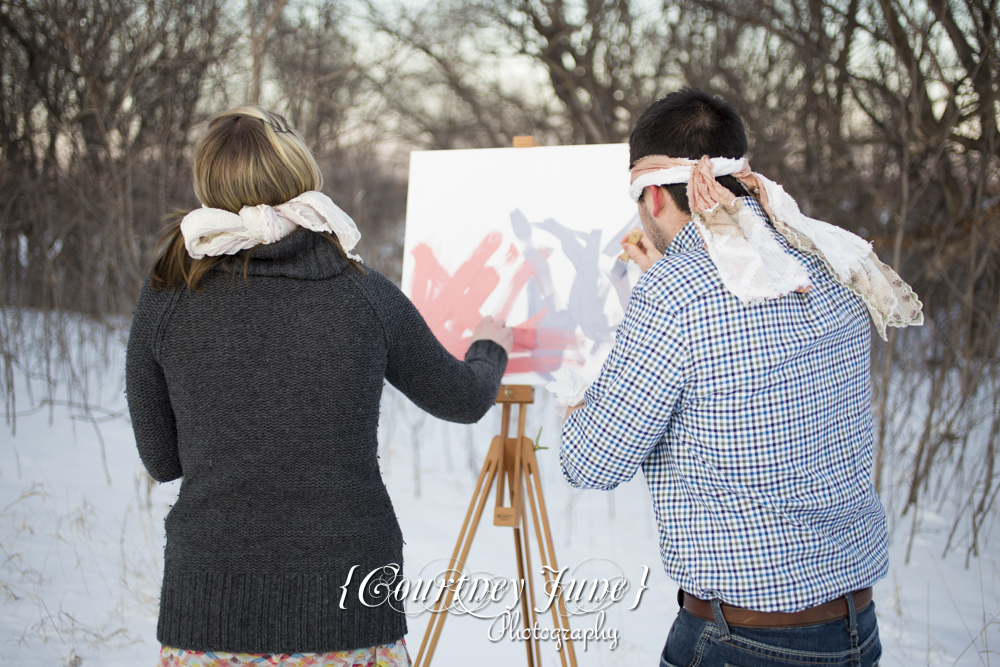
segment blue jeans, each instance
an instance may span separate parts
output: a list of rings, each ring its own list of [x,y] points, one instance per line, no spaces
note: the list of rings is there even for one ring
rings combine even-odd
[[[783,628],[754,628],[729,626],[722,616],[717,602],[713,603],[716,621],[706,621],[682,609],[671,628],[660,661],[661,667],[801,667],[808,665],[822,665],[826,667],[877,667],[881,653],[874,602],[869,603],[862,612],[854,612],[853,598],[849,597],[850,618],[812,626]]]

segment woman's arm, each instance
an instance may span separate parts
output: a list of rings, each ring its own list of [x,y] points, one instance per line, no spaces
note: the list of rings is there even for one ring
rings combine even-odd
[[[502,337],[504,327],[492,323],[482,331],[477,327],[480,338],[471,343],[463,361],[459,361],[442,346],[410,300],[388,280],[370,269],[363,283],[373,300],[385,327],[389,350],[386,378],[420,408],[441,419],[462,423],[473,423],[479,420],[495,402],[507,361],[507,351],[494,340]]]
[[[156,481],[165,482],[181,477],[183,473],[178,453],[175,417],[170,401],[165,378],[155,354],[156,333],[165,308],[171,297],[171,292],[156,292],[150,287],[148,278],[143,287],[133,317],[126,355],[126,392],[134,432],[140,456],[146,469]]]

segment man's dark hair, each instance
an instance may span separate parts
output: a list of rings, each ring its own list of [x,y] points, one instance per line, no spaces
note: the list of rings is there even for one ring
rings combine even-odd
[[[699,160],[703,156],[737,158],[743,157],[748,149],[746,134],[740,114],[733,105],[721,98],[690,87],[669,94],[650,105],[638,120],[629,138],[630,158],[630,170],[640,158],[652,155],[658,155]],[[690,213],[685,183],[664,186],[681,212]],[[718,177],[717,181],[738,196],[747,196],[747,192],[733,176]]]

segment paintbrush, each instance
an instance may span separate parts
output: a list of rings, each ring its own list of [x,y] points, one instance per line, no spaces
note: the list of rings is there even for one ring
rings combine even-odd
[[[627,252],[623,251],[617,258],[611,271],[611,277],[617,280],[624,278],[627,272],[627,264],[630,258]],[[632,229],[628,237],[628,242],[636,245],[641,238],[642,234],[639,229]]]

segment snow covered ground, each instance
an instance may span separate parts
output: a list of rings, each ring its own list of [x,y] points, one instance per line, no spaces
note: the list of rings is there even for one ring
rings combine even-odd
[[[88,415],[82,409],[53,404],[31,413],[25,383],[19,384],[16,434],[8,426],[0,435],[0,661],[18,665],[97,665],[117,667],[155,664],[159,647],[155,638],[158,590],[162,564],[163,522],[179,484],[147,485],[125,415],[119,355],[117,364],[92,379],[88,402],[109,410]],[[579,665],[655,665],[676,610],[676,587],[663,575],[649,496],[641,476],[611,493],[574,491],[560,476],[557,457],[558,418],[543,391],[528,412],[529,435],[534,437],[541,426],[539,463],[559,565],[572,567],[578,579],[625,577],[630,585],[620,601],[607,606],[601,632],[605,639],[575,646]],[[893,533],[890,575],[874,589],[885,654],[882,665],[1000,665],[1000,539],[994,530],[980,554],[966,565],[964,552],[940,558],[948,527],[945,518],[925,515],[908,564],[903,564],[910,520],[901,521]],[[405,574],[411,580],[429,577],[451,553],[490,439],[499,429],[499,407],[474,426],[446,425],[422,414],[391,388],[386,393],[380,437],[382,468],[406,539]],[[487,636],[500,628],[491,621],[467,616],[449,616],[433,664],[523,665],[525,653],[522,641]],[[516,578],[512,529],[495,527],[485,515],[468,561],[472,571]],[[415,659],[429,616],[413,606],[407,643]],[[575,615],[571,627],[583,629],[599,625],[598,615]],[[542,643],[544,665],[560,664],[552,641]],[[632,610],[645,566],[650,570],[640,604]],[[33,405],[45,395],[41,381],[34,381]],[[532,559],[537,569],[537,548],[532,540]],[[544,615],[539,624],[550,628],[551,617]],[[495,607],[482,612],[491,616],[501,610]]]

